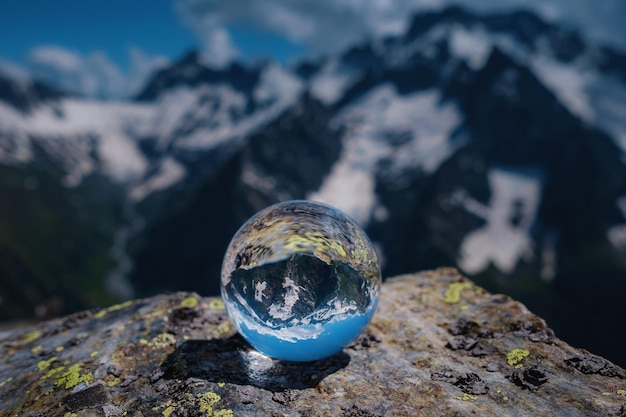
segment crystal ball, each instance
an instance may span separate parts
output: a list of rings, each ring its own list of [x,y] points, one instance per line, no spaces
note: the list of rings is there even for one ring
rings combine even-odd
[[[324,204],[307,201],[289,201],[268,207],[250,218],[232,238],[223,261],[221,277],[221,294],[231,321],[241,335],[256,349],[267,356],[288,361],[314,361],[330,356],[340,351],[360,334],[372,318],[379,299],[381,280],[379,263],[371,241],[355,221],[337,209]]]

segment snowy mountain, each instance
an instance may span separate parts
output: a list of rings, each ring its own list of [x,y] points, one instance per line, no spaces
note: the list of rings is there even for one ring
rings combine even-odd
[[[378,247],[387,275],[454,264],[490,290],[515,295],[546,319],[564,339],[625,363],[626,336],[610,331],[626,282],[626,53],[587,42],[573,30],[545,21],[526,11],[478,16],[455,7],[415,16],[405,35],[365,41],[343,52],[284,69],[270,62],[249,66],[235,64],[220,70],[204,66],[193,52],[156,73],[134,101],[106,102],[66,96],[42,85],[0,77],[0,267],[2,306],[6,316],[31,315],[33,306],[52,311],[57,299],[82,307],[104,302],[109,297],[128,297],[177,288],[217,294],[221,259],[231,236],[249,216],[269,204],[299,197],[327,202],[345,211],[363,225]]]

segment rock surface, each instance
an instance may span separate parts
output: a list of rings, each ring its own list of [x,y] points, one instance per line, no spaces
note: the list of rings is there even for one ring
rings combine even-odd
[[[384,285],[378,312],[362,336],[339,354],[322,361],[303,364],[275,361],[255,352],[235,332],[220,300],[187,293],[175,293],[125,303],[100,310],[86,311],[35,326],[0,333],[0,416],[54,416],[69,417],[92,416],[355,416],[626,416],[626,371],[602,358],[558,340],[544,322],[521,304],[505,296],[490,294],[449,268],[389,279]]]

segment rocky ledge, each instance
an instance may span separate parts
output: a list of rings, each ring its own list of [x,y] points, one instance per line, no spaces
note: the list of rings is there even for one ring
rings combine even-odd
[[[135,416],[417,416],[626,416],[626,371],[602,358],[571,346],[556,338],[544,321],[507,296],[491,294],[466,279],[452,268],[390,278],[384,285],[378,312],[362,336],[339,354],[322,361],[302,364],[277,361],[256,353],[232,328],[220,299],[185,293],[167,294],[92,311],[87,311],[27,328],[0,333],[0,416]]]

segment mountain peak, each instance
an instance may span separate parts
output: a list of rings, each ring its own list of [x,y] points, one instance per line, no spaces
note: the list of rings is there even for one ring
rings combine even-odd
[[[53,87],[39,81],[18,80],[12,79],[0,72],[0,101],[3,101],[22,112],[26,113],[41,103],[47,101],[54,101],[68,95]]]
[[[203,63],[201,55],[196,51],[191,51],[186,54],[176,63],[155,73],[144,88],[135,98],[139,101],[151,101],[155,99],[165,90],[180,86],[187,86],[192,87],[203,84],[227,84],[239,91],[247,93],[257,84],[263,65],[246,67],[235,60],[222,69],[209,66]]]

